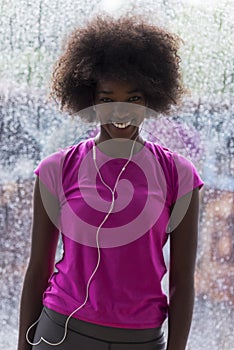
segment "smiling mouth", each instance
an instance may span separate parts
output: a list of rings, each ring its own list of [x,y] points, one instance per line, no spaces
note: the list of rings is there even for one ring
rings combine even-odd
[[[131,121],[127,121],[129,122],[120,123],[112,122],[113,125],[117,128],[123,129],[126,128],[131,125]]]

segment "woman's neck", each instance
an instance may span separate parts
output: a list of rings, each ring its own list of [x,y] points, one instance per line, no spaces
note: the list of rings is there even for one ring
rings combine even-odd
[[[117,158],[128,158],[133,148],[133,150],[132,154],[135,154],[139,152],[143,147],[145,143],[144,139],[139,135],[138,136],[137,134],[135,139],[112,138],[105,138],[99,133],[94,139],[95,144],[101,152],[105,153],[109,156]]]

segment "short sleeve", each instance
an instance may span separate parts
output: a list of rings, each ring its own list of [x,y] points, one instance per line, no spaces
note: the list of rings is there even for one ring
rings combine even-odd
[[[42,159],[38,165],[34,170],[34,172],[51,193],[59,199],[59,195],[61,186],[61,173],[62,155],[62,151],[58,151],[49,155],[43,159]]]
[[[175,152],[174,151],[172,155],[173,161],[172,174],[173,190],[173,194],[172,203],[175,203],[178,199],[194,189],[198,187],[200,191],[204,184],[204,183],[199,174],[196,168],[192,162],[188,159],[181,155]]]

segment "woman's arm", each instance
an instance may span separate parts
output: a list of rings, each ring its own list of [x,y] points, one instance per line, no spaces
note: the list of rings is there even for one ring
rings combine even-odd
[[[54,264],[56,251],[59,235],[59,231],[55,222],[59,216],[59,206],[58,202],[46,189],[37,177],[34,185],[33,208],[32,237],[31,250],[31,254],[24,281],[21,299],[19,331],[18,346],[18,350],[31,350],[31,345],[27,343],[25,336],[28,328],[39,318],[43,306],[42,303],[42,296],[48,284],[48,280],[54,270]],[[29,338],[32,342],[36,325],[30,332]],[[50,215],[46,214],[50,209]],[[49,217],[53,217],[52,222]]]
[[[168,330],[168,337],[167,350],[185,350],[191,323],[194,303],[194,275],[196,255],[197,245],[198,221],[199,209],[199,191],[197,187],[191,192],[178,200],[175,205],[171,217],[171,226],[175,225],[170,235],[170,260],[169,283],[169,307]]]

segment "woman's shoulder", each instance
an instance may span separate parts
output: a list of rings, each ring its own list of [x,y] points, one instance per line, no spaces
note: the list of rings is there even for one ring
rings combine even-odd
[[[179,164],[186,167],[191,166],[192,162],[189,158],[183,155],[179,152],[175,150],[173,150],[161,144],[149,141],[147,141],[146,145],[157,157],[170,163],[174,165]]]
[[[188,192],[198,186],[200,190],[204,184],[204,183],[200,176],[197,168],[193,162],[187,157],[176,151],[172,150],[157,143],[149,142],[148,146],[151,150],[156,156],[167,178],[170,179],[171,183],[175,185],[172,186],[179,188],[179,196],[181,196],[187,192]]]
[[[62,179],[64,174],[65,178],[72,170],[75,165],[77,160],[81,154],[85,152],[90,146],[91,140],[81,140],[79,143],[62,148],[60,148],[56,151],[42,158],[42,159],[34,170],[34,172],[47,187],[52,193],[57,195],[60,187],[61,181],[61,177]]]
[[[169,166],[173,161],[173,154],[176,153],[172,150],[158,143],[150,141],[146,141],[145,145],[154,155],[158,160],[160,162],[164,164]]]
[[[42,161],[47,162],[56,162],[56,163],[62,159],[68,157],[66,156],[70,156],[75,153],[81,153],[86,151],[91,148],[92,143],[92,139],[84,139],[86,140],[81,140],[77,143],[63,147],[58,148],[57,150],[49,154],[42,158]]]
[[[49,171],[58,171],[65,166],[68,162],[71,166],[71,162],[77,161],[77,157],[78,158],[88,151],[89,148],[91,147],[92,141],[91,139],[87,139],[85,140],[80,140],[78,143],[64,147],[59,148],[55,151],[43,157],[42,158],[39,162],[35,170],[34,169],[34,173],[38,175],[38,173],[43,171],[44,170],[48,172]]]

